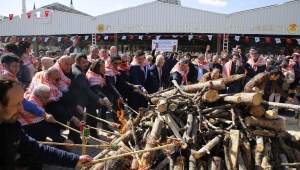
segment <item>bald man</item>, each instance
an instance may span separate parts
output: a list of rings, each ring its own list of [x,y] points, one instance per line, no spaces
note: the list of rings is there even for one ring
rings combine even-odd
[[[221,74],[219,69],[215,68],[214,68],[212,72],[209,72],[205,73],[199,82],[199,83],[203,83],[211,80],[215,80],[221,78],[222,78],[222,74]]]
[[[219,69],[221,74],[222,74],[222,66],[219,62],[219,56],[218,55],[214,55],[212,60],[213,61],[209,63],[210,70],[213,70],[215,68]]]
[[[116,54],[117,54],[117,47],[115,46],[111,46],[110,51],[110,56]]]

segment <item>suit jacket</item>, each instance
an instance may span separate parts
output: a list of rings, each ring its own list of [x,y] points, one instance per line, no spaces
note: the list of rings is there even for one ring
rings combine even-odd
[[[266,65],[258,66],[257,65],[257,69],[255,72],[252,67],[249,63],[246,63],[245,66],[245,70],[246,68],[247,72],[246,76],[252,78],[257,75],[257,74],[262,73],[266,70]]]
[[[209,63],[210,69],[211,72],[214,68],[218,68],[219,69],[221,74],[222,74],[222,70],[223,66],[220,64],[219,63],[215,64],[211,62]]]
[[[129,90],[133,88],[133,84],[129,83],[129,72],[128,74],[123,70],[118,70],[120,74],[117,77],[117,81],[115,86],[118,91],[125,100],[128,96],[129,92]]]
[[[191,78],[190,79],[192,84],[198,83],[198,79],[197,81],[198,77],[198,67],[200,66],[193,64],[193,66],[191,67],[189,71],[193,72],[192,73]],[[208,70],[204,69],[203,70],[203,75],[208,72],[210,72]]]
[[[177,60],[173,60],[174,53],[173,52],[170,56],[165,58],[165,62],[162,68],[162,72],[163,82],[162,80],[163,87],[164,89],[168,88],[169,84],[169,81],[168,80],[170,76],[170,72],[173,67],[177,62]]]
[[[178,72],[176,71],[172,73],[171,74],[169,78],[169,85],[170,87],[173,86],[172,80],[176,80],[177,84],[180,85],[181,85],[181,80],[182,82],[183,76]],[[183,85],[186,85],[185,81]]]
[[[144,71],[140,69],[140,66],[131,66],[130,69],[129,76],[130,74],[129,81],[131,84],[140,85],[143,87],[145,87],[145,82],[146,78],[145,74],[147,74],[147,70],[145,69],[144,68],[145,72],[144,74]]]
[[[199,82],[200,83],[202,83],[212,80],[211,77],[211,72],[206,72],[208,73],[205,73]],[[221,78],[223,78],[222,74],[220,74],[218,79]]]
[[[89,87],[88,82],[85,75],[79,67],[75,64],[73,64],[71,74],[72,72],[71,80],[70,91],[72,95],[77,101],[79,105],[83,107],[87,105],[89,102],[93,102],[97,103],[99,99],[99,95],[98,97]]]
[[[244,91],[248,91],[252,89],[252,88],[256,86],[257,87],[261,90],[265,90],[265,94],[269,95],[274,92],[279,93],[282,97],[287,98],[288,98],[288,96],[280,87],[277,82],[278,81],[271,81],[270,84],[271,87],[267,89],[267,92],[266,89],[265,89],[268,84],[270,80],[269,79],[269,73],[267,73],[263,72],[258,74],[254,77],[245,85],[244,90]]]
[[[194,83],[194,78],[195,74],[199,74],[195,72],[198,72],[198,70],[194,69],[194,64],[191,62],[189,62],[189,71],[187,77],[187,81],[193,83]]]
[[[160,86],[159,83],[160,82],[159,79],[159,75],[156,64],[155,64],[151,66],[148,72],[148,76],[146,80],[146,84],[145,84],[147,92],[150,94],[154,93],[158,91]],[[161,76],[163,82],[163,76],[162,77]],[[162,73],[163,75],[163,70],[162,69]]]

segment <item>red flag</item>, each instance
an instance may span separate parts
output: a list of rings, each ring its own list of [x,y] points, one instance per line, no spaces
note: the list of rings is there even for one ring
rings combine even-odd
[[[218,34],[217,37],[217,39],[222,39],[222,35],[220,34]]]
[[[52,36],[51,41],[54,41],[55,39],[55,37],[53,37]]]
[[[150,35],[146,37],[148,38],[146,39],[151,39],[153,37]]]
[[[265,42],[267,43],[271,43],[271,39],[269,38],[265,38]]]
[[[77,40],[80,41],[82,37],[80,36],[78,36]]]
[[[47,18],[49,14],[49,10],[45,10],[44,13],[45,11],[45,15]]]
[[[245,38],[245,42],[249,42],[250,40],[249,36],[246,36]]]
[[[31,12],[27,12],[27,16],[29,20],[31,16]]]
[[[66,37],[64,37],[64,41],[67,41],[69,39],[66,35]]]
[[[38,38],[38,43],[41,43],[42,42],[42,38]]]
[[[9,20],[12,20],[13,19],[13,15],[15,14],[9,14]]]
[[[101,40],[101,36],[96,36],[96,40],[98,41]]]
[[[16,42],[19,42],[19,38],[16,38]]]
[[[177,36],[182,39],[183,38],[185,37],[182,35]]]
[[[134,40],[134,36],[130,36],[129,39],[130,40]]]
[[[198,35],[198,39],[199,41],[202,37],[202,35]]]
[[[110,36],[110,40],[112,40],[116,37],[114,35],[112,36]]]
[[[230,36],[229,34],[226,34],[224,38],[228,40]]]
[[[25,40],[29,42],[31,38],[29,37]]]
[[[286,44],[292,44],[292,40],[288,38],[286,40]]]

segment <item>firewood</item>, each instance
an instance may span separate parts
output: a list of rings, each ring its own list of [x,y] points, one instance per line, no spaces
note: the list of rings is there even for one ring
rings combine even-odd
[[[129,169],[133,170],[137,170],[137,160],[135,159],[133,159],[131,164],[131,168]]]
[[[167,111],[167,108],[168,104],[166,100],[162,99],[158,102],[157,106],[157,110],[162,113],[163,112]]]
[[[252,115],[256,117],[260,117],[264,115],[265,114],[265,110],[263,106],[259,105],[257,106],[252,106],[247,109],[248,112]]]
[[[144,121],[146,122],[142,122],[138,125],[141,127],[153,127],[153,124],[155,124],[151,121]]]
[[[184,170],[185,168],[185,157],[181,156],[178,156],[176,159],[174,166],[174,169],[179,170]]]
[[[236,83],[241,82],[242,79],[246,77],[245,76],[244,74],[234,74],[236,75],[232,75],[224,78],[217,79],[220,80],[221,80],[225,83],[226,87],[228,87]]]
[[[264,138],[261,136],[256,136],[256,151],[259,152],[263,152],[264,148]]]
[[[231,108],[235,106],[235,104],[226,104],[224,105],[212,107],[205,109],[201,110],[201,114],[206,113],[213,111],[217,109],[222,109]]]
[[[193,126],[192,128],[193,122],[193,116],[190,112],[188,115],[186,127],[186,131],[185,131],[183,136],[182,138],[185,142],[190,143],[194,142],[193,141],[193,140],[190,136]]]
[[[269,142],[267,140],[264,145],[263,155],[261,167],[264,169],[270,169],[271,167],[270,162],[270,158],[271,146]]]
[[[262,100],[262,95],[259,93],[237,93],[235,94],[234,95],[234,96],[238,96],[241,97],[241,101],[240,104],[245,105],[252,106],[256,106],[260,105],[263,99]]]
[[[230,130],[229,148],[230,161],[233,168],[235,169],[237,164],[237,158],[239,143],[239,132],[240,134],[239,130]]]
[[[282,163],[288,163],[288,162],[287,158],[285,154],[279,154],[279,156],[281,160]],[[287,166],[282,167],[285,169],[283,170],[289,170],[289,167]]]
[[[207,164],[206,162],[200,159],[198,159],[198,169],[201,170],[206,170]]]
[[[215,118],[216,121],[222,122],[228,124],[232,124],[232,121],[226,119],[220,118]]]
[[[210,90],[206,92],[202,95],[202,100],[203,102],[212,103],[218,100],[218,91],[214,90]]]
[[[291,141],[297,145],[299,148],[300,146],[300,137],[299,136],[295,134],[296,135],[292,135],[290,139],[291,139]]]
[[[198,135],[197,130],[198,132],[199,122],[198,118],[196,118],[196,116],[193,120],[193,122],[191,136],[193,144],[197,144],[198,138],[197,133]]]
[[[181,135],[179,133],[180,130],[179,126],[178,126],[170,115],[171,114],[167,114],[162,116],[171,129],[174,134],[178,139],[182,139]]]
[[[143,117],[144,117],[146,110],[145,108],[139,108],[139,113],[136,118],[134,118],[133,122],[135,127],[136,126],[140,123],[140,122]],[[123,127],[122,128],[120,132],[120,134],[124,134],[125,133],[130,129],[131,125],[130,121],[127,121]]]
[[[153,169],[156,170],[161,170],[167,166],[168,165],[170,161],[168,157],[166,157]]]
[[[247,170],[246,166],[243,160],[243,157],[241,156],[241,152],[238,152],[237,162],[238,166],[238,169],[241,170]]]
[[[197,161],[193,155],[192,153],[197,152],[193,149],[191,149],[191,155],[189,157],[189,170],[197,170]]]
[[[233,170],[233,168],[230,160],[229,147],[229,134],[226,134],[223,140],[223,146],[225,161],[225,163],[227,170]]]
[[[209,87],[211,86],[211,90],[221,90],[225,89],[226,85],[225,85],[224,81],[220,80],[213,80],[215,81],[210,81],[202,83],[201,83],[190,85],[181,86],[182,90],[186,92],[193,93],[198,92],[196,91],[200,91],[204,88]]]
[[[241,145],[240,146],[241,152],[243,159],[244,162],[247,170],[250,170],[252,166],[251,151],[251,147],[250,142],[246,139],[248,138],[242,137],[241,141]]]
[[[300,151],[297,150],[288,146],[286,146],[286,147],[290,153],[294,156],[296,161],[299,162],[300,162]]]
[[[277,107],[282,108],[292,109],[296,110],[300,110],[300,105],[291,104],[283,103],[272,102],[262,101],[261,104],[269,106]]]
[[[252,151],[253,156],[254,154],[255,166],[255,170],[261,170],[261,168],[262,170],[261,165],[263,154],[261,152],[257,152],[256,149],[256,145]]]
[[[192,155],[197,159],[198,159],[205,155],[206,154],[210,154],[210,150],[217,144],[219,143],[222,138],[222,135],[218,135],[199,150]]]
[[[230,96],[226,94],[219,94],[219,99],[217,100],[220,100],[222,102],[232,103],[236,103],[237,104],[241,102],[241,97],[239,96]]]
[[[282,117],[278,117],[277,119],[273,120],[268,119],[261,117],[247,116],[249,117],[245,117],[245,124],[248,126],[255,126],[268,129],[273,130],[277,132],[283,130],[285,128],[286,124],[286,119]]]
[[[169,106],[169,108],[172,112],[173,111],[178,108],[178,104],[171,103]]]
[[[162,129],[164,125],[164,122],[160,119],[158,118],[156,119],[149,137],[149,139],[146,144],[145,149],[147,149],[152,148],[156,146],[156,139],[157,141],[159,137]],[[149,168],[153,165],[152,164],[154,153],[153,151],[149,151],[151,152],[147,152],[143,153],[141,160],[142,162],[142,167],[145,168]]]
[[[222,168],[222,160],[221,158],[216,156],[211,156],[213,157],[209,157],[208,162],[208,169],[211,170],[221,170]]]
[[[278,111],[273,109],[274,110],[267,110],[264,115],[264,117],[268,118],[269,119],[275,119],[277,117],[278,113]]]

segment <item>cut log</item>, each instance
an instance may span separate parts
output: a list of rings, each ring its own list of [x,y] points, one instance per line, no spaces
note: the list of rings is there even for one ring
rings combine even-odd
[[[263,106],[259,105],[257,106],[252,106],[247,109],[248,112],[252,115],[256,117],[260,117],[264,115],[265,114],[265,110]]]
[[[156,119],[149,137],[149,139],[146,144],[145,149],[149,149],[154,147],[156,146],[156,142],[160,136],[162,128],[163,128],[164,124],[164,122],[160,119],[158,118]],[[151,167],[153,162],[154,152],[155,151],[151,151],[147,152],[144,152],[141,159],[142,163],[142,167],[147,169]]]
[[[230,130],[229,148],[229,152],[231,164],[234,169],[236,169],[237,162],[237,158],[239,143],[239,132],[240,134],[239,130]]]
[[[263,152],[264,148],[264,138],[261,136],[256,136],[256,151],[259,152]]]
[[[172,112],[173,111],[178,108],[178,105],[173,103],[172,102],[169,106],[169,108]]]
[[[185,166],[186,162],[185,164],[186,160],[185,157],[181,156],[178,156],[176,159],[174,166],[174,169],[179,170],[184,170],[185,168]]]
[[[248,126],[255,126],[268,129],[273,130],[277,132],[281,131],[281,130],[285,129],[286,123],[286,119],[282,117],[278,117],[277,119],[273,120],[268,119],[261,117],[247,116],[249,117],[245,117],[245,124]]]
[[[270,156],[271,148],[271,146],[269,142],[267,141],[266,141],[264,146],[263,155],[261,167],[264,169],[271,169],[270,158],[271,154]]]
[[[225,78],[221,78],[217,80],[223,80],[226,86],[227,87],[228,87],[236,83],[241,82],[242,79],[246,77],[245,76],[244,74],[234,74],[236,75],[232,75]]]
[[[272,102],[262,101],[261,104],[275,107],[284,108],[298,110],[300,110],[300,105],[291,104],[283,103]]]
[[[162,161],[153,169],[156,170],[161,170],[167,166],[165,165],[168,165],[170,161],[168,157],[166,157],[162,160],[164,161]]]
[[[193,144],[197,144],[198,138],[197,132],[199,127],[199,121],[197,117],[196,116],[193,120],[193,125],[192,126],[193,128],[191,133],[191,137],[193,141]]]
[[[133,159],[131,165],[131,170],[137,170],[137,159]]]
[[[204,146],[199,150],[192,155],[197,159],[198,159],[205,155],[206,154],[210,154],[210,150],[216,145],[219,143],[222,138],[222,135],[219,135],[217,136],[210,141]]]
[[[276,133],[274,131],[270,130],[264,130],[260,129],[258,130],[259,129],[253,131],[253,135],[258,135],[266,137],[276,137]],[[287,132],[288,131],[283,130],[279,133],[277,134],[283,138],[288,139],[294,140],[293,139],[293,137],[295,137]]]
[[[217,101],[218,99],[218,91],[214,90],[210,90],[206,92],[202,95],[202,101],[207,103],[211,103]]]
[[[222,102],[232,103],[236,103],[237,104],[241,102],[241,97],[239,96],[231,96],[224,94],[219,94],[219,99],[217,100],[220,100]]]
[[[211,91],[212,90],[224,90],[226,87],[225,83],[223,82],[225,81],[219,80],[213,80],[215,81],[210,81],[202,83],[201,83],[190,85],[181,86],[182,90],[186,92],[193,93],[197,93],[195,92],[200,91],[204,88],[209,87],[212,85]]]
[[[137,113],[139,113],[135,119],[134,117],[134,126],[137,126],[140,122],[143,117],[144,117],[146,110],[145,108],[139,108],[139,112]],[[130,129],[131,125],[130,121],[127,121],[123,127],[122,128],[120,132],[120,134],[124,134],[125,133]]]
[[[227,170],[233,170],[233,168],[231,164],[229,150],[229,134],[225,134],[225,136],[223,140],[223,149],[224,151],[225,163]]]
[[[176,123],[170,114],[167,114],[162,116],[173,132],[176,137],[181,140],[182,138],[180,134],[179,133],[180,129],[178,125]]]
[[[209,157],[208,162],[208,169],[211,170],[221,170],[222,168],[222,159],[220,157],[214,156],[213,157]]]
[[[278,111],[276,110],[267,110],[264,115],[264,117],[268,118],[269,119],[275,119],[277,117],[278,113]]]
[[[241,140],[241,147],[240,147],[242,152],[241,152],[244,162],[246,166],[246,169],[249,170],[252,168],[252,161],[251,157],[252,159],[251,152],[251,147],[250,142],[246,139],[248,138],[243,137]]]
[[[158,102],[157,106],[157,110],[162,113],[163,112],[167,111],[167,107],[168,105],[167,100],[162,99]]]
[[[253,106],[257,106],[260,105],[263,99],[262,100],[262,95],[259,93],[236,93],[238,94],[234,94],[234,96],[237,96],[241,97],[241,101],[240,104],[245,105]]]

